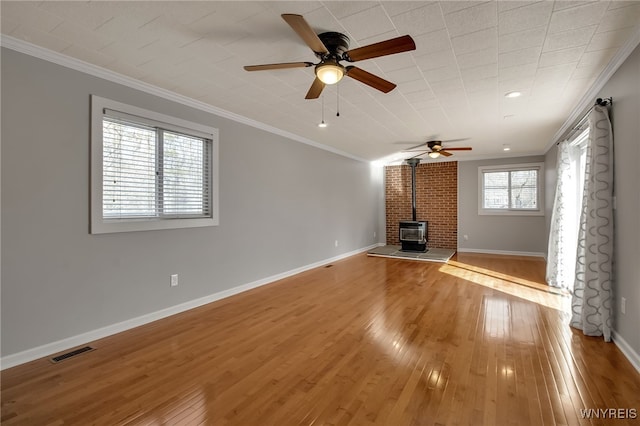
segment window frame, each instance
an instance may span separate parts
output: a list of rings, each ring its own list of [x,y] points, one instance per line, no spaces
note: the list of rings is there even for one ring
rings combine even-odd
[[[90,234],[96,234],[153,230],[216,226],[219,224],[218,173],[219,162],[218,157],[218,129],[208,126],[192,122],[91,94],[91,127],[90,142],[91,146],[90,189]],[[105,115],[105,110],[109,110],[109,117],[119,113],[129,117],[134,116],[136,121],[143,124],[153,124],[163,129],[193,136],[205,138],[211,141],[209,152],[209,191],[210,213],[209,217],[172,217],[166,216],[138,218],[103,218],[103,119]]]
[[[534,163],[509,164],[503,165],[482,166],[478,167],[478,215],[501,215],[524,216],[544,216],[544,162],[536,162]],[[503,172],[526,171],[528,170],[537,170],[537,176],[536,183],[537,207],[534,209],[510,208],[498,209],[484,207],[484,196],[485,192],[484,179],[485,172]]]

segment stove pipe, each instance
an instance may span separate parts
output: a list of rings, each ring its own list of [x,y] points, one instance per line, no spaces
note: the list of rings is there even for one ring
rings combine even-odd
[[[406,160],[408,165],[410,165],[412,170],[412,220],[415,221],[417,220],[416,209],[416,166],[420,163],[420,159],[416,158],[410,158]]]

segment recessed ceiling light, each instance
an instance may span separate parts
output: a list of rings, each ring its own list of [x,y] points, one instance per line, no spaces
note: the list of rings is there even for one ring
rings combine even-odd
[[[514,114],[508,114],[510,115],[505,115],[504,114],[503,119],[510,119],[515,117],[515,115]]]
[[[509,145],[503,145],[503,151],[510,151],[510,149],[511,149]]]
[[[507,98],[514,98],[518,97],[522,95],[522,93],[518,91],[509,91],[511,92],[507,92],[504,96]]]
[[[327,126],[327,122],[326,124],[323,120],[322,122],[318,124],[318,127],[322,128],[326,128]]]

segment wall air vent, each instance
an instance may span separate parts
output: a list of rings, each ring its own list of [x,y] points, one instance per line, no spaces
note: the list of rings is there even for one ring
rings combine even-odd
[[[69,352],[50,358],[50,362],[57,363],[76,356],[81,354],[87,352],[95,350],[96,349],[89,346],[86,346],[81,348],[75,349]]]

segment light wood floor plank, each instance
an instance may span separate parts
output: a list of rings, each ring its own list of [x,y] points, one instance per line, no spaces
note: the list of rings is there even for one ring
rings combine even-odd
[[[640,410],[640,376],[614,345],[586,336],[568,326],[568,296],[544,284],[544,262],[534,258],[459,253],[447,264],[381,258],[359,255],[165,319],[90,344],[97,349],[54,365],[44,358],[2,372],[2,425],[15,425],[311,425],[605,425],[615,421],[582,419],[580,409],[617,408]],[[636,424],[638,419],[619,419],[615,425]]]

